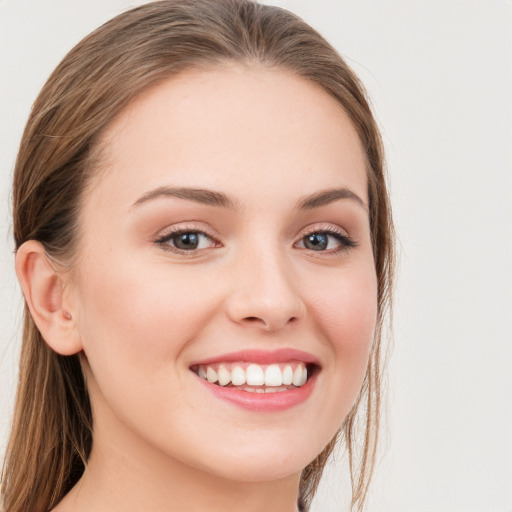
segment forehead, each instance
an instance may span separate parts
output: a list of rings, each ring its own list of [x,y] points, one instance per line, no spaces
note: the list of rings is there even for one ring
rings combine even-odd
[[[131,205],[143,191],[165,185],[199,187],[227,190],[243,199],[267,194],[276,187],[296,194],[333,186],[350,187],[367,203],[365,156],[353,124],[339,103],[320,87],[284,70],[226,64],[213,69],[187,71],[144,92],[117,117],[104,134],[103,141],[107,157],[93,189],[109,189],[109,203],[114,198]]]

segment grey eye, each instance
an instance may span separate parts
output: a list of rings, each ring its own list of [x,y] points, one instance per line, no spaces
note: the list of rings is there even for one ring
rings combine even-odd
[[[310,250],[318,252],[327,251],[331,253],[336,253],[341,250],[347,250],[358,245],[349,236],[333,231],[324,230],[320,231],[312,232],[301,238],[298,246]]]
[[[215,244],[211,237],[200,231],[183,230],[166,235],[156,242],[164,247],[167,246],[171,249],[177,249],[181,251],[190,251],[199,250],[214,246]]]
[[[303,238],[303,243],[305,248],[312,250],[319,251],[324,250],[328,247],[329,239],[329,235],[325,233],[311,233]]]

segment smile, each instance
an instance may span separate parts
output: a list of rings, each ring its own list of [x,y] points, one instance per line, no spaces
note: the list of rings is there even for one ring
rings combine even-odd
[[[195,365],[191,368],[200,378],[218,386],[234,388],[249,392],[262,393],[273,393],[291,390],[305,385],[308,379],[308,374],[314,369],[309,364],[309,372],[307,363],[296,361],[291,361],[285,363],[263,364],[240,362],[228,362],[204,365]]]
[[[293,349],[281,349],[273,351],[245,350],[193,362],[189,368],[195,374],[197,379],[208,391],[221,400],[246,410],[257,412],[277,412],[287,410],[307,401],[314,389],[321,366],[316,357],[311,354]]]

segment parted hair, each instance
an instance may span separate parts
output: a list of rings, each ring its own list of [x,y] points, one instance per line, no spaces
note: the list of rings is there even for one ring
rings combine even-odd
[[[352,509],[362,510],[374,466],[380,420],[382,377],[382,331],[390,308],[394,265],[394,234],[384,169],[382,142],[362,84],[335,49],[317,32],[297,16],[281,8],[257,4],[248,0],[164,0],[146,4],[115,17],[87,36],[69,52],[51,75],[33,105],[22,139],[15,166],[13,190],[13,230],[16,251],[28,239],[42,242],[49,257],[71,268],[77,248],[78,220],[81,197],[98,165],[97,156],[104,130],[127,105],[144,90],[185,70],[195,68],[211,68],[220,63],[231,62],[286,70],[317,85],[337,100],[349,116],[358,134],[366,155],[370,226],[378,285],[378,321],[363,385],[355,404],[335,437],[302,472],[299,495],[299,508],[308,510],[329,456],[338,442],[345,444],[352,484]],[[80,478],[86,466],[93,441],[94,423],[87,388],[81,368],[80,355],[62,356],[48,348],[25,305],[19,377],[12,427],[3,465],[1,495],[5,512],[46,512],[55,506]]]

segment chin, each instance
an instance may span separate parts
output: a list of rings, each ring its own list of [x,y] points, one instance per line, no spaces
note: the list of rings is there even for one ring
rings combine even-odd
[[[221,469],[217,466],[210,469],[210,472],[227,480],[249,483],[258,483],[282,480],[293,476],[300,477],[301,472],[311,461],[309,458],[297,457],[296,454],[282,453],[283,454],[266,457],[261,457],[250,460],[243,460],[238,457],[230,457],[224,460]]]
[[[201,469],[228,480],[244,482],[264,482],[279,480],[293,476],[300,476],[302,471],[322,450],[324,445],[315,446],[309,436],[301,437],[290,432],[286,435],[270,435],[261,435],[259,441],[253,440],[243,444],[231,443],[219,451],[219,444],[216,449],[207,451],[207,446],[201,458]]]

